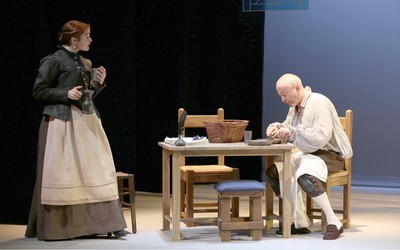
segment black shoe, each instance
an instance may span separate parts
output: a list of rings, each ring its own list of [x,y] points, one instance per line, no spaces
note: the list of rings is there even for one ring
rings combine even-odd
[[[297,234],[309,234],[312,232],[309,229],[305,228],[298,228],[300,229],[295,228],[294,224],[291,224],[291,233],[292,235]],[[282,230],[280,227],[276,232],[276,234],[281,235],[282,235]]]
[[[128,231],[124,230],[121,230],[117,231],[113,232],[113,233],[115,237],[115,238],[120,239],[118,238],[126,237],[129,233]],[[110,235],[110,234],[111,233],[107,234]]]

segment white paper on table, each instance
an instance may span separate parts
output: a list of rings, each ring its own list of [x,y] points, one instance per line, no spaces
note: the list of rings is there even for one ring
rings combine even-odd
[[[193,137],[183,137],[182,139],[185,141],[186,145],[204,144],[210,143],[209,142],[209,141],[206,137],[199,140],[193,140]],[[178,137],[166,137],[164,141],[166,143],[170,144],[175,145],[175,143],[178,139]]]

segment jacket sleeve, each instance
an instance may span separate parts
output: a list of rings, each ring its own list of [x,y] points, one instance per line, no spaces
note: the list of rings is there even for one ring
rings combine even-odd
[[[57,88],[58,84],[59,67],[57,61],[57,59],[53,56],[48,56],[40,61],[40,66],[38,70],[38,74],[35,81],[32,93],[34,99],[42,101],[59,102],[65,102],[65,103],[69,102],[68,93],[69,89],[63,88]]]

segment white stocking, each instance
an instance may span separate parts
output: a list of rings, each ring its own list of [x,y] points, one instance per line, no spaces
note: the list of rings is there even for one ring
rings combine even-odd
[[[331,224],[336,225],[336,226],[339,230],[341,226],[342,228],[342,224],[341,222],[335,214],[330,204],[330,202],[326,193],[325,191],[324,193],[318,196],[312,198],[314,202],[316,202],[321,208],[324,212],[326,216],[328,225]]]

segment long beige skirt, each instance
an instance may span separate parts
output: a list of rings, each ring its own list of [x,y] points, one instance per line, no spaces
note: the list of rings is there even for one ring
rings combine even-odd
[[[26,233],[25,237],[36,237],[40,240],[56,240],[69,239],[87,235],[104,234],[125,229],[126,224],[118,198],[115,169],[113,165],[111,152],[107,141],[106,146],[108,167],[104,167],[102,160],[89,162],[92,166],[88,166],[88,160],[81,161],[76,151],[71,154],[71,150],[60,150],[66,155],[62,155],[49,144],[62,145],[66,141],[73,143],[69,147],[76,143],[76,134],[69,129],[76,129],[76,116],[84,116],[77,108],[73,108],[73,117],[71,121],[62,121],[44,116],[40,125],[38,145],[37,166],[36,180]],[[60,184],[53,182],[49,177],[45,165],[47,152],[57,152],[54,157],[58,170],[62,171],[62,175],[56,176]],[[96,130],[90,130],[89,133],[100,134],[100,138],[106,135],[101,126],[101,120],[94,116],[89,119],[89,123],[95,123]],[[70,123],[65,125],[64,132],[57,137],[52,122],[58,122]],[[64,164],[65,166],[82,167],[81,170],[70,170],[74,174],[69,174],[66,168],[60,167],[60,162],[67,159],[74,164]],[[105,181],[101,180],[101,174],[91,175],[90,172],[94,171],[106,173]],[[43,200],[42,190],[47,193]],[[53,204],[44,204],[53,199]],[[81,124],[77,126],[81,129],[85,126]],[[62,195],[56,194],[59,188]],[[82,184],[89,188],[80,188]],[[102,155],[96,155],[100,160]],[[93,124],[86,125],[93,128]],[[51,192],[48,193],[49,185]],[[56,196],[54,200],[51,195]],[[87,168],[82,172],[83,167]],[[79,136],[83,138],[81,132]],[[87,154],[87,150],[82,150]],[[112,167],[108,165],[112,162]],[[44,189],[42,183],[46,185]],[[62,180],[64,176],[66,181]]]

